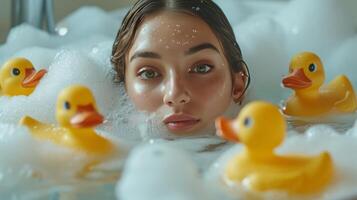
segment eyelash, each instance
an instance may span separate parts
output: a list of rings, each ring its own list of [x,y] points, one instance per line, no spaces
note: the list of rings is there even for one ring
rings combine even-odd
[[[197,64],[190,68],[188,72],[190,73],[201,74],[207,74],[211,72],[213,70],[214,66],[209,64],[205,64],[204,63],[200,64]],[[150,80],[160,77],[161,75],[160,73],[153,69],[147,69],[143,68],[145,69],[141,69],[137,74],[138,77],[143,80]],[[197,68],[203,66],[210,68],[208,70],[202,73],[202,72],[197,71]],[[150,78],[151,77],[144,77],[145,73],[147,73],[148,72],[153,72],[154,74],[154,76]]]
[[[161,76],[162,75],[155,70],[153,69],[143,69],[141,70],[137,73],[137,75],[138,77],[143,80],[148,80],[157,78]],[[151,77],[144,77],[144,74],[148,72],[152,72],[154,73],[154,77],[150,78]]]
[[[214,66],[209,64],[201,63],[203,64],[198,64],[194,65],[191,69],[190,67],[189,73],[205,74],[207,74],[211,72],[213,70]],[[208,71],[207,71],[203,73],[196,71],[194,70],[198,68],[196,67],[201,67],[199,66],[204,66],[209,67]]]

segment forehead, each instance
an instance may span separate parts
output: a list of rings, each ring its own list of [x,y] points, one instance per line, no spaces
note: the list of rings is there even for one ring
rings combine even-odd
[[[165,51],[176,51],[179,49],[185,49],[201,43],[210,43],[214,45],[218,48],[220,48],[220,43],[215,35],[208,25],[201,18],[185,13],[177,11],[161,11],[150,15],[145,18],[139,27],[136,33],[130,53],[138,49],[150,49],[154,48],[165,49]]]

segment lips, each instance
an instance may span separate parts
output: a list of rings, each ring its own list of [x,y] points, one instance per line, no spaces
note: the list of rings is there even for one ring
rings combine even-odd
[[[77,109],[77,113],[71,118],[70,122],[73,127],[78,128],[87,128],[95,126],[100,124],[103,122],[104,118],[101,114],[98,113],[92,104],[88,104],[90,105],[80,106],[78,106]]]
[[[307,88],[311,86],[312,82],[304,73],[304,72],[301,68],[299,69],[295,70],[289,75],[283,78],[282,82],[284,86],[285,87],[293,89],[302,89]]]
[[[30,69],[26,69],[25,72],[25,77],[22,83],[22,86],[25,87],[35,87],[42,78],[47,72],[47,71],[43,69],[36,72],[36,70],[32,68]]]
[[[191,128],[201,121],[197,118],[191,115],[185,114],[174,114],[166,117],[165,118],[163,121],[163,122],[167,127],[169,130],[176,131],[182,131],[187,130]]]

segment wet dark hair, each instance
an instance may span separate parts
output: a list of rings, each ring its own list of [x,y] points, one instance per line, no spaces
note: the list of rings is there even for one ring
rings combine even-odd
[[[207,23],[223,47],[224,54],[229,64],[232,73],[241,73],[245,78],[245,88],[242,94],[244,94],[250,83],[250,76],[248,68],[246,64],[243,60],[241,51],[236,39],[232,28],[228,20],[222,10],[211,0],[138,0],[126,15],[118,32],[112,49],[112,54],[111,61],[117,74],[116,75],[116,80],[120,82],[124,82],[126,64],[125,59],[126,54],[131,46],[137,30],[144,18],[148,15],[161,10],[172,10],[187,13],[198,17]]]

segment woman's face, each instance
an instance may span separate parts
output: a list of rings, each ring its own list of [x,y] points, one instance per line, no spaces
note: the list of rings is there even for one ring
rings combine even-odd
[[[222,115],[232,102],[232,78],[229,65],[224,55],[222,47],[215,35],[204,21],[197,17],[183,13],[170,11],[162,11],[146,17],[137,30],[132,46],[126,56],[126,64],[125,81],[128,94],[131,99],[139,110],[152,112],[170,132],[180,134],[192,133],[202,130],[206,127],[214,125],[214,121],[217,116]]]

